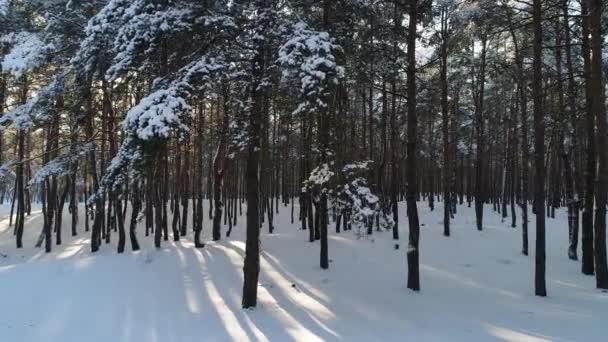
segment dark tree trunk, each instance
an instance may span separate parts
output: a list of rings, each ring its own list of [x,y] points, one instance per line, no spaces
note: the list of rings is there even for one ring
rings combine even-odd
[[[140,249],[136,234],[136,230],[138,221],[137,220],[139,213],[141,209],[141,196],[139,192],[139,187],[137,183],[133,187],[133,193],[131,197],[131,203],[132,209],[130,221],[129,234],[131,245],[132,250],[136,251]]]
[[[124,252],[126,241],[126,236],[124,224],[124,218],[122,214],[122,202],[119,198],[114,201],[115,211],[115,220],[117,221],[119,240],[118,238],[117,251],[119,254]]]

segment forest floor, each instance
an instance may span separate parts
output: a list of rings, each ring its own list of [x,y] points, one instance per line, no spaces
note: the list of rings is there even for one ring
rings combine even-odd
[[[290,207],[283,208],[275,218],[275,234],[268,234],[266,224],[261,239],[261,265],[258,306],[255,310],[241,310],[242,272],[244,249],[244,216],[240,217],[231,237],[208,243],[204,249],[193,249],[191,233],[182,242],[163,241],[163,247],[157,251],[141,227],[138,234],[142,250],[123,254],[116,255],[116,235],[112,235],[112,246],[106,245],[95,256],[91,253],[87,234],[79,223],[80,234],[73,239],[69,234],[69,213],[64,214],[64,245],[54,247],[49,255],[34,246],[43,221],[39,209],[26,219],[24,249],[16,250],[5,205],[0,210],[0,341],[13,342],[111,342],[253,341],[605,341],[608,334],[608,294],[595,289],[595,278],[580,274],[580,263],[567,259],[567,225],[565,211],[559,210],[556,219],[547,220],[547,298],[535,297],[533,290],[535,224],[530,224],[530,256],[521,255],[521,228],[510,228],[510,217],[502,223],[499,215],[486,205],[484,230],[480,232],[475,229],[473,208],[459,206],[450,237],[442,236],[442,204],[433,212],[421,202],[421,292],[415,293],[406,288],[407,219],[402,218],[400,226],[400,249],[396,248],[391,232],[378,232],[360,239],[352,232],[336,234],[332,223],[329,244],[330,270],[321,270],[318,265],[319,243],[308,243],[308,232],[290,224]],[[205,216],[204,237],[210,236],[210,223]],[[406,211],[401,203],[400,214]]]

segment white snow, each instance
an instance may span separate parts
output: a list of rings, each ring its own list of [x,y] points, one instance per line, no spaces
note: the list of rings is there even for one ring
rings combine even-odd
[[[58,246],[48,255],[33,246],[42,224],[39,205],[26,220],[24,249],[16,251],[7,216],[10,206],[0,205],[0,254],[0,282],[0,340],[14,342],[37,341],[54,342],[160,341],[446,341],[605,341],[607,330],[605,321],[608,316],[608,294],[595,290],[595,278],[580,274],[580,264],[567,259],[567,221],[565,211],[557,211],[558,218],[547,220],[547,274],[548,298],[538,298],[533,294],[533,269],[534,225],[532,220],[530,230],[531,257],[521,256],[521,230],[511,228],[486,206],[484,232],[476,231],[472,207],[460,206],[449,238],[442,236],[442,210],[430,211],[424,203],[419,203],[421,226],[421,293],[406,290],[407,218],[400,216],[400,248],[396,249],[391,232],[376,232],[369,238],[358,239],[350,232],[335,234],[332,223],[329,243],[330,269],[325,271],[318,267],[319,244],[307,242],[308,233],[290,224],[290,207],[283,208],[275,218],[276,234],[263,233],[258,307],[254,310],[241,310],[242,271],[244,247],[244,217],[240,217],[231,238],[209,243],[202,249],[193,248],[191,232],[186,242],[163,241],[163,249],[155,250],[141,227],[137,233],[143,250],[117,255],[115,251],[116,235],[112,236],[112,246],[104,245],[96,256],[89,252],[88,234],[83,233],[84,215],[80,214],[79,237],[69,237],[69,213],[64,212],[64,245]],[[205,221],[204,235],[209,236],[209,223]],[[400,203],[400,214],[405,214],[405,205]]]

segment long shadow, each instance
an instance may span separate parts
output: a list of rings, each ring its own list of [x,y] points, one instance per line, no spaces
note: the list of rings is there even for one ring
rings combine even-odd
[[[209,265],[218,263],[218,259],[211,262],[207,258],[205,251],[194,248],[184,248],[180,251],[189,253],[184,255],[184,263],[182,267],[184,280],[188,283],[192,285],[192,288],[186,288],[184,293],[188,298],[185,300],[190,302],[196,300],[195,308],[202,311],[208,309],[210,313],[214,314],[217,320],[217,325],[221,325],[224,334],[220,340],[259,340],[254,331],[248,326],[242,324],[243,318],[241,314],[237,310],[233,310],[236,304],[231,296],[222,290],[222,286],[213,280],[213,274],[222,274],[223,279],[230,282],[237,283],[234,272],[228,273],[229,269],[223,269],[221,273],[213,272],[209,271]],[[230,271],[233,271],[233,267],[230,267]]]
[[[268,277],[273,273],[278,275],[279,279],[272,279],[274,284],[272,286],[260,287],[259,292],[259,298],[263,298],[262,294],[266,292],[270,298],[272,305],[278,305],[281,310],[281,314],[286,315],[288,320],[306,330],[315,337],[325,340],[332,340],[341,339],[340,334],[334,331],[325,324],[323,320],[334,318],[334,313],[313,297],[289,287],[289,284],[295,284],[283,274],[269,263],[267,258],[262,254],[261,257],[261,279]],[[244,254],[244,250],[233,243],[229,242],[220,246],[231,250],[241,256]],[[305,301],[308,306],[317,306],[317,312],[306,308],[302,305]],[[305,297],[299,298],[294,298],[290,291],[296,292],[295,295],[300,295]],[[295,283],[300,282],[296,278]],[[285,283],[284,287],[279,283]],[[288,307],[284,304],[290,303]],[[286,322],[281,323],[283,326]]]
[[[285,279],[294,285],[302,284],[305,286],[298,286],[297,291],[303,292],[306,296],[310,297],[326,306],[330,306],[331,304],[328,299],[322,298],[313,293],[308,287],[311,287],[310,283],[298,278],[290,272],[286,270],[284,266],[278,262],[278,259],[270,253],[265,250],[261,252],[264,261],[266,262],[278,272],[280,272]]]

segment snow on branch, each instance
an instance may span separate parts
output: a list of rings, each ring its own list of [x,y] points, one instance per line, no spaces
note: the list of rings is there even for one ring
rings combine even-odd
[[[313,169],[308,179],[308,183],[312,185],[323,186],[329,183],[334,174],[329,168],[328,163],[324,163],[314,169]]]
[[[0,42],[11,46],[9,51],[2,60],[2,69],[11,73],[18,78],[26,71],[38,68],[45,60],[49,52],[53,50],[53,45],[45,43],[37,33],[27,32],[18,32],[16,33],[11,33],[0,38]]]
[[[184,97],[183,91],[178,87],[173,86],[168,89],[159,89],[153,92],[144,98],[135,106],[128,111],[123,125],[125,129],[135,134],[138,139],[143,140],[150,140],[153,138],[168,138],[173,128],[183,130],[187,130],[180,120],[180,116],[192,109]]]
[[[208,84],[212,79],[213,74],[225,68],[223,61],[213,58],[204,57],[182,69],[180,78],[173,82],[166,88],[161,86],[145,97],[135,106],[129,110],[123,123],[124,129],[138,139],[145,141],[155,138],[168,139],[173,129],[184,133],[189,129],[183,122],[182,117],[190,113],[192,109],[187,100],[193,90],[200,85]]]
[[[146,145],[167,141],[175,132],[179,135],[187,134],[189,130],[187,119],[191,113],[192,109],[188,102],[194,91],[210,87],[221,71],[225,69],[225,63],[221,58],[217,58],[204,56],[191,63],[179,71],[175,80],[166,82],[160,81],[154,82],[155,89],[135,106],[128,111],[122,124],[126,135],[124,140],[117,154],[111,162],[102,180],[101,192],[106,191],[121,183],[124,179],[121,175],[124,169],[129,166],[139,166],[146,156],[145,149]]]
[[[70,61],[71,65],[80,72],[93,73],[99,57],[104,48],[109,48],[112,42],[124,20],[123,18],[126,14],[134,10],[134,5],[141,5],[141,1],[123,0],[109,0],[105,6],[90,19],[85,29],[85,38],[81,41],[80,46],[76,54]]]
[[[0,166],[0,180],[4,179],[6,177],[10,177],[8,176],[14,177],[14,173],[15,172],[11,171],[11,168],[18,163],[14,160],[10,160],[5,163],[1,165]]]
[[[299,90],[302,100],[294,114],[315,112],[326,108],[328,104],[326,99],[327,85],[331,83],[337,83],[344,73],[343,67],[337,65],[335,54],[340,49],[333,38],[326,32],[321,32],[310,29],[305,23],[299,22],[288,29],[287,40],[280,48],[277,61],[284,69],[283,74],[284,78],[296,78],[300,84]]]
[[[39,184],[44,181],[47,177],[56,176],[62,176],[68,174],[75,162],[85,157],[88,152],[92,151],[94,147],[94,143],[88,143],[79,145],[65,151],[61,155],[47,163],[36,171],[30,180],[29,185]]]
[[[96,194],[90,198],[89,202],[92,203],[95,201],[95,197],[114,189],[125,181],[124,175],[123,171],[129,166],[131,165],[135,166],[138,162],[144,161],[144,158],[141,145],[134,143],[134,140],[132,136],[126,136],[117,153],[111,161],[102,179],[100,188]]]
[[[345,165],[339,173],[340,177],[336,177],[336,173],[330,170],[330,164],[324,163],[313,169],[309,177],[304,183],[303,191],[312,193],[316,202],[318,202],[321,193],[327,194],[329,202],[334,204],[340,212],[349,214],[351,224],[359,231],[367,225],[372,224],[375,217],[378,217],[381,226],[387,229],[392,227],[394,223],[391,216],[385,214],[380,200],[378,196],[374,194],[369,185],[367,177],[370,172],[372,161],[365,161]]]
[[[109,80],[113,80],[126,72],[134,65],[137,58],[143,55],[148,55],[164,35],[179,32],[186,32],[192,28],[195,15],[189,7],[172,5],[167,6],[148,0],[135,0],[124,13],[122,19],[123,23],[118,30],[112,48],[115,55],[111,67],[107,70],[106,76]]]
[[[367,225],[372,224],[374,216],[378,215],[381,226],[387,229],[392,227],[393,223],[392,218],[384,213],[379,197],[372,192],[367,179],[373,161],[364,161],[345,165],[342,170],[344,180],[337,192],[336,197],[336,201],[337,205],[340,210],[348,210],[351,214],[351,221],[357,230],[359,230]]]
[[[16,173],[11,169],[18,163],[14,160],[10,160],[1,165],[0,166],[0,190],[6,191],[10,191],[14,183]]]
[[[31,98],[24,104],[18,106],[4,114],[0,119],[0,131],[10,124],[10,127],[18,129],[25,129],[33,126],[48,119],[50,110],[56,97],[64,90],[64,73],[58,75],[46,86],[39,91],[35,96]]]

